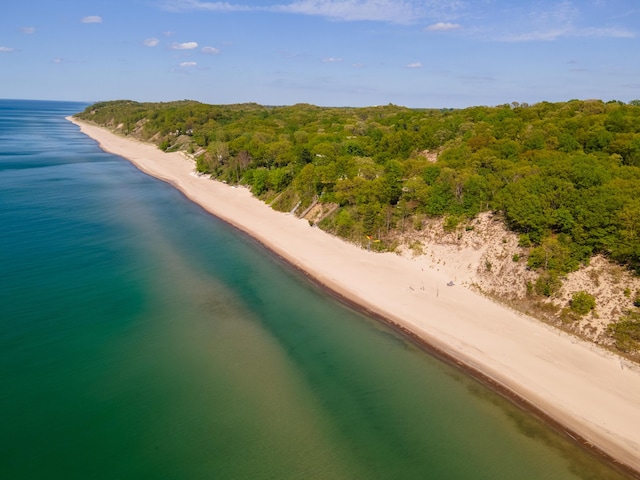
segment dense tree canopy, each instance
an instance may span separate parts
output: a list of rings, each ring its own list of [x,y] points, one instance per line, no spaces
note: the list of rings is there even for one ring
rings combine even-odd
[[[155,143],[164,150],[185,148],[196,157],[198,170],[230,183],[244,183],[276,208],[299,213],[316,202],[339,206],[319,224],[323,228],[356,241],[374,235],[382,244],[411,218],[443,215],[462,220],[488,210],[502,213],[508,226],[520,234],[521,244],[532,248],[528,266],[560,276],[574,269],[596,252],[640,270],[640,104],[575,100],[562,103],[517,104],[450,110],[410,109],[392,105],[362,108],[322,108],[305,104],[283,107],[270,107],[253,104],[214,106],[191,101],[163,103],[107,102],[91,105],[79,117]]]

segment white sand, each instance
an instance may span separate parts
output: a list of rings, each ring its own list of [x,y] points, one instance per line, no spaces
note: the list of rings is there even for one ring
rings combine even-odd
[[[193,174],[194,162],[179,153],[164,154],[154,146],[117,136],[102,128],[69,119],[81,127],[81,131],[97,141],[104,150],[125,157],[144,172],[171,183],[189,198],[220,218],[243,230],[295,265],[341,295],[397,323],[469,367],[475,369],[522,398],[571,431],[627,466],[640,472],[640,368],[618,357],[501,306],[461,286],[447,287],[450,276],[427,265],[425,260],[416,260],[390,253],[371,253],[333,237],[293,216],[277,212],[255,198],[244,188],[235,188]]]

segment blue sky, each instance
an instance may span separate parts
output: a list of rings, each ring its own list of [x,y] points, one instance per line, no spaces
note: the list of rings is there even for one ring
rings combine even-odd
[[[217,104],[249,102],[272,105],[288,105],[302,102],[326,106],[361,106],[393,103],[410,107],[454,107],[593,98],[628,101],[640,98],[640,0],[283,0],[24,0],[8,2],[0,17],[0,98],[17,98],[92,101],[118,99],[157,101],[188,99]]]

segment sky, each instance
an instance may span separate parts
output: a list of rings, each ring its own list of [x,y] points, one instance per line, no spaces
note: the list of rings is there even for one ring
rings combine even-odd
[[[127,99],[144,102],[190,99],[212,104],[256,102],[265,105],[289,105],[307,103],[324,106],[360,106],[393,104],[416,108],[463,108],[468,106],[567,101],[571,99],[640,100],[640,0],[162,0],[14,0],[4,5],[0,19],[0,98],[94,101]]]

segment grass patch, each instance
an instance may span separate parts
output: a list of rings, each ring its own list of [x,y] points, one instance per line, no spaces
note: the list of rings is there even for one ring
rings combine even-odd
[[[569,308],[565,308],[563,309],[562,309],[559,316],[561,321],[565,324],[575,323],[576,322],[580,319],[580,315],[573,311]]]
[[[640,350],[640,313],[636,312],[631,312],[615,323],[608,326],[608,331],[614,339],[616,348],[627,353],[631,353]]]

